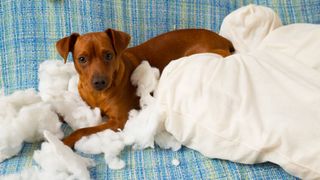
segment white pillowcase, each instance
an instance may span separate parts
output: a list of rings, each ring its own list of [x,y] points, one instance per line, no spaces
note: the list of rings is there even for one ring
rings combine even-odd
[[[224,159],[244,163],[256,163],[270,161],[278,164],[290,173],[301,178],[310,179],[320,178],[320,74],[318,70],[320,61],[319,51],[315,53],[315,47],[319,47],[320,37],[320,26],[307,24],[279,27],[281,23],[273,11],[265,7],[250,5],[230,14],[223,23],[221,33],[235,43],[237,54],[224,58],[214,54],[200,54],[187,57],[171,62],[165,69],[160,79],[159,85],[155,95],[159,104],[165,112],[165,129],[184,145],[200,152],[208,157]]]

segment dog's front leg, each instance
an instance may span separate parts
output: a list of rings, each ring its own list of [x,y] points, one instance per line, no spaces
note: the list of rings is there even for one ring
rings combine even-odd
[[[119,129],[123,129],[125,123],[126,122],[118,118],[110,118],[106,121],[108,122],[103,123],[103,124],[92,127],[82,128],[75,131],[68,136],[66,137],[62,140],[64,144],[72,148],[74,147],[74,144],[84,136],[88,136],[102,131],[108,129],[112,129],[110,130],[116,131]]]

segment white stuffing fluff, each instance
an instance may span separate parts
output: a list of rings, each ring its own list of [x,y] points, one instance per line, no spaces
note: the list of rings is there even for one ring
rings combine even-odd
[[[1,179],[10,180],[37,180],[48,179],[63,180],[67,179],[88,180],[90,179],[90,174],[87,168],[94,166],[96,164],[90,159],[82,157],[75,153],[70,148],[66,146],[58,139],[52,134],[48,131],[45,131],[44,133],[45,139],[49,142],[42,142],[41,149],[34,152],[33,158],[37,164],[38,164],[43,168],[34,167],[26,169],[19,174],[14,174],[3,177],[0,177]]]
[[[158,144],[161,148],[166,149],[171,149],[173,151],[178,151],[181,147],[181,143],[176,139],[175,139],[173,135],[172,135],[168,132],[164,130],[164,128],[163,127],[162,131],[157,134],[156,133],[155,140],[156,144]]]
[[[38,141],[43,139],[43,131],[46,130],[50,131],[58,137],[61,138],[63,137],[63,133],[60,128],[61,124],[58,117],[52,110],[51,106],[41,101],[40,96],[36,94],[35,90],[30,89],[23,91],[18,91],[8,96],[4,96],[0,97],[0,142],[0,162],[17,154],[20,150],[22,146],[22,141],[33,142]]]
[[[80,150],[85,153],[90,154],[97,154],[104,153],[106,163],[108,164],[109,168],[114,169],[121,169],[125,167],[125,163],[124,161],[119,159],[118,156],[124,148],[125,146],[121,133],[118,133],[111,130],[106,130],[93,135],[92,135],[88,137],[84,137],[79,141],[76,144],[76,149]]]
[[[62,61],[48,60],[40,64],[39,69],[39,89],[40,95],[44,101],[49,101],[58,96],[58,97],[66,91],[68,90],[69,82],[72,77],[77,74],[75,69],[73,63],[69,63],[64,64]]]
[[[137,94],[140,98],[141,111],[133,110],[129,111],[129,117],[123,130],[119,132],[115,132],[111,130],[107,130],[81,139],[75,144],[75,148],[80,151],[91,154],[104,153],[105,159],[106,162],[111,169],[120,169],[125,166],[125,162],[121,160],[118,156],[125,146],[132,145],[134,149],[142,149],[150,147],[153,148],[155,141],[160,147],[177,151],[181,148],[181,144],[170,134],[164,130],[163,120],[164,112],[158,104],[157,106],[156,99],[150,94],[156,89],[159,78],[159,70],[150,66],[148,62],[144,61],[136,68],[131,77],[132,84],[137,86]]]
[[[67,122],[70,127],[75,130],[80,128],[98,125],[102,121],[100,109],[98,108],[91,109],[81,98],[79,95],[77,86],[79,79],[73,64],[69,62],[65,64],[60,61],[51,60],[41,63],[39,69],[39,79],[40,77],[39,86],[40,95],[43,100],[52,104],[56,112],[63,117],[65,122]]]
[[[18,116],[18,121],[21,131],[25,136],[25,141],[28,142],[33,142],[43,140],[43,130],[47,130],[54,134],[58,137],[61,138],[63,137],[63,133],[61,129],[60,130],[61,123],[58,116],[53,112],[50,104],[47,104],[43,102],[39,102],[39,103],[34,104],[21,108],[21,109]]]
[[[178,159],[174,159],[173,158],[172,163],[174,166],[179,166],[180,165],[180,161]]]
[[[72,149],[65,145],[58,139],[54,135],[47,131],[45,131],[44,134],[45,137],[48,142],[44,142],[41,146],[41,150],[35,151],[33,159],[41,166],[43,171],[56,175],[61,176],[61,177],[67,175],[71,179],[90,179],[89,171],[86,168],[94,166],[93,160],[86,158],[80,156],[72,151]]]
[[[80,96],[74,93],[67,91],[65,92],[59,96],[49,101],[54,107],[55,111],[60,115],[61,115],[66,123],[74,130],[85,127],[93,126],[97,125],[102,122],[101,121],[102,119],[100,109],[98,108],[91,109],[81,98]]]
[[[140,104],[141,108],[144,108],[147,104],[151,104],[151,102],[154,98],[152,97],[150,93],[154,91],[156,88],[159,80],[160,72],[157,68],[152,68],[147,61],[143,61],[135,70],[131,76],[131,81],[133,85],[137,86],[137,90],[136,93],[140,98]]]
[[[68,91],[76,94],[79,95],[78,90],[78,86],[79,78],[78,74],[74,74],[76,75],[71,76],[70,81],[69,79],[68,89],[67,89]]]
[[[156,98],[150,95],[156,90],[158,85],[160,73],[157,68],[152,68],[147,61],[143,61],[135,70],[131,76],[131,80],[132,84],[137,86],[137,94],[140,98],[141,111],[133,110],[130,111],[128,120],[123,131],[123,135],[127,145],[133,145],[134,148],[145,149],[143,148],[154,147],[154,140],[161,148],[170,149],[175,151],[180,149],[181,145],[172,135],[165,131],[164,125],[163,123],[165,115],[165,112],[161,106],[157,104]]]

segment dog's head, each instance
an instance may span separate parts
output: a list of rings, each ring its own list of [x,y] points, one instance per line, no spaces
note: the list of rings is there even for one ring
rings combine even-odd
[[[65,63],[69,53],[71,51],[74,62],[75,67],[80,77],[80,83],[87,88],[89,88],[94,91],[98,91],[100,92],[106,90],[112,86],[116,74],[119,70],[120,66],[120,59],[119,57],[125,48],[126,49],[130,41],[130,36],[126,33],[118,31],[112,29],[108,29],[104,32],[97,32],[80,35],[78,33],[74,33],[69,36],[64,38],[60,40],[56,43],[56,47],[59,53],[64,59]]]

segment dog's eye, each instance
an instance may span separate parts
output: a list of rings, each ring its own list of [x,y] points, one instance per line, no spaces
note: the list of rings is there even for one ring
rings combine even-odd
[[[112,60],[113,56],[113,54],[111,53],[107,53],[104,55],[104,59],[107,61],[108,61]]]
[[[79,63],[83,64],[87,62],[87,58],[85,57],[79,57],[78,60]]]

